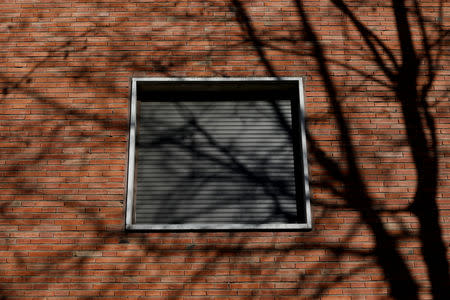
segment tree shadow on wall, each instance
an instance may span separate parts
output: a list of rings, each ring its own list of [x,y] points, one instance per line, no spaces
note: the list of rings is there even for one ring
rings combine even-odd
[[[315,182],[316,186],[329,189],[336,196],[341,197],[346,201],[344,206],[329,206],[336,209],[348,207],[359,212],[362,221],[368,226],[375,237],[375,246],[371,253],[376,259],[389,283],[392,297],[403,299],[417,299],[419,288],[412,274],[406,258],[400,253],[399,244],[403,237],[392,233],[387,229],[383,216],[387,211],[378,205],[376,196],[372,195],[361,169],[365,165],[358,162],[361,155],[358,151],[352,129],[352,120],[347,117],[343,103],[352,93],[345,90],[347,82],[339,82],[333,71],[334,66],[341,66],[349,73],[357,74],[364,83],[382,86],[386,102],[391,101],[399,104],[406,131],[407,143],[411,151],[417,176],[414,196],[407,207],[390,211],[392,215],[410,212],[416,217],[420,225],[418,236],[421,244],[421,253],[426,264],[433,296],[437,299],[445,299],[450,297],[449,269],[445,245],[439,223],[439,214],[436,200],[438,184],[438,164],[439,156],[437,130],[428,98],[438,72],[449,33],[443,28],[442,19],[435,22],[424,16],[419,1],[413,1],[411,6],[407,6],[404,1],[392,1],[390,9],[394,17],[394,25],[398,40],[398,46],[389,43],[374,32],[357,16],[359,3],[376,11],[378,3],[351,1],[333,0],[331,9],[353,32],[349,34],[342,32],[344,41],[342,49],[336,48],[340,45],[326,45],[323,41],[322,32],[316,28],[318,22],[306,8],[302,0],[294,1],[300,18],[299,30],[303,32],[303,40],[292,41],[292,50],[284,49],[271,40],[260,35],[245,7],[244,3],[238,0],[233,0],[239,22],[249,42],[252,43],[262,62],[271,76],[279,76],[265,51],[273,50],[310,57],[315,61],[338,129],[341,149],[345,165],[341,166],[331,155],[322,149],[314,134],[310,134],[308,139],[311,155],[327,172],[330,179]],[[350,51],[354,45],[360,46],[354,55],[360,55],[377,70],[373,73],[362,66],[333,58],[333,50]]]
[[[16,145],[2,149],[2,155],[14,156],[13,164],[2,166],[3,181],[13,184],[4,189],[5,197],[1,212],[5,228],[1,247],[15,253],[2,262],[7,264],[1,286],[6,297],[24,296],[15,290],[18,284],[32,296],[53,288],[74,297],[120,296],[121,289],[136,290],[136,283],[151,296],[152,290],[172,290],[169,296],[182,297],[187,292],[219,289],[231,294],[245,282],[249,298],[271,293],[276,298],[275,283],[268,282],[267,269],[277,274],[276,280],[290,280],[282,286],[293,295],[297,295],[314,280],[319,283],[312,296],[320,297],[334,286],[356,274],[362,274],[373,258],[381,268],[394,298],[418,299],[419,286],[400,244],[416,237],[402,217],[412,213],[420,224],[419,239],[434,298],[449,299],[448,263],[438,215],[437,202],[439,145],[430,102],[448,37],[441,21],[424,16],[419,3],[406,7],[403,1],[393,1],[388,10],[393,15],[398,45],[388,44],[357,17],[358,6],[379,9],[370,1],[332,1],[330,18],[336,18],[353,30],[341,33],[346,42],[340,50],[339,45],[326,44],[313,13],[297,0],[294,13],[299,20],[294,29],[302,34],[289,36],[272,36],[270,31],[263,31],[248,12],[246,2],[232,0],[233,17],[226,22],[238,22],[243,32],[243,39],[227,46],[255,50],[268,75],[277,77],[279,73],[270,51],[292,56],[301,61],[314,60],[313,67],[322,80],[331,109],[329,114],[311,115],[309,141],[311,159],[324,170],[324,174],[312,175],[315,188],[328,191],[333,199],[340,198],[345,203],[315,199],[316,220],[335,210],[358,211],[363,224],[367,225],[375,239],[375,247],[368,249],[349,246],[353,234],[358,232],[358,224],[351,227],[339,243],[324,243],[310,235],[298,240],[283,234],[254,236],[248,233],[186,233],[181,236],[173,233],[142,234],[122,231],[124,165],[120,163],[126,160],[126,146],[128,82],[105,81],[104,74],[109,74],[111,66],[131,72],[169,76],[191,67],[190,62],[202,60],[208,73],[217,76],[230,76],[222,69],[213,67],[214,55],[227,56],[210,50],[171,56],[167,53],[182,53],[185,42],[163,46],[153,46],[152,42],[162,36],[172,36],[171,27],[164,24],[152,27],[152,31],[141,33],[120,31],[127,26],[126,18],[115,25],[121,30],[111,30],[109,23],[99,18],[92,27],[74,37],[68,26],[70,41],[48,41],[52,52],[24,63],[19,59],[13,76],[1,76],[3,101],[15,100],[11,107],[42,116],[51,113],[51,117],[33,120],[11,113],[3,125],[9,126],[8,135],[1,138]],[[364,86],[379,86],[376,97],[382,101],[399,105],[407,137],[405,141],[389,141],[395,147],[407,145],[410,149],[417,174],[415,191],[408,207],[383,205],[372,189],[374,181],[385,180],[383,176],[368,180],[361,160],[366,159],[354,134],[356,119],[348,117],[347,97],[364,97]],[[335,157],[314,134],[325,116],[334,119],[337,125],[341,157]],[[131,37],[138,43],[150,43],[152,51],[132,57],[128,54],[117,55],[123,41]],[[203,16],[186,13],[188,6],[169,16],[183,28],[183,22],[200,22]],[[97,112],[96,104],[87,110],[91,88],[102,102],[120,98],[122,102],[107,104],[107,111]],[[195,41],[214,43],[225,35],[213,39],[203,31],[193,38],[186,26],[180,33]],[[344,271],[340,266],[350,254],[365,261]],[[150,9],[136,9],[135,15],[144,17],[167,8],[156,3]],[[67,105],[65,93],[58,90],[59,85],[69,85],[77,101]],[[354,75],[357,82],[351,84],[336,74],[336,66]],[[39,72],[58,65],[51,80],[41,81]],[[334,259],[326,263],[304,261],[302,255]],[[24,22],[11,31],[11,37],[18,36],[31,25]],[[349,59],[337,60],[332,51],[349,51]],[[390,218],[397,220],[400,233],[388,229]],[[370,66],[355,66],[351,60],[361,58],[369,62]],[[54,96],[42,91],[42,85],[61,93]],[[48,176],[54,182],[40,182],[35,178]],[[95,12],[102,10],[102,2],[98,0]],[[173,269],[162,269],[157,263],[166,266],[174,264]],[[394,194],[402,198],[410,196],[406,192]],[[309,270],[300,275],[296,270],[302,267]],[[55,213],[66,220],[54,220]],[[299,260],[295,262],[284,261],[286,257]],[[374,156],[368,163],[379,162]],[[215,16],[204,22],[216,21]],[[433,28],[433,35],[426,28]]]

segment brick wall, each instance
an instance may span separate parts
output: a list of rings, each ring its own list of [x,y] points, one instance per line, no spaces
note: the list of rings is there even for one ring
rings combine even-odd
[[[2,299],[85,298],[250,298],[345,297],[355,299],[393,297],[410,299],[448,296],[448,264],[450,185],[450,121],[448,100],[449,66],[448,47],[449,3],[444,1],[405,1],[344,1],[337,0],[209,1],[49,1],[2,1],[0,8],[0,215],[0,295]],[[148,233],[124,231],[130,77],[182,77],[305,76],[314,228],[311,232],[218,232]]]

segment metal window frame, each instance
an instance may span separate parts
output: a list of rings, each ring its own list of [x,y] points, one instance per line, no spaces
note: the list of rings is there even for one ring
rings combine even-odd
[[[304,87],[304,77],[235,77],[231,78],[211,77],[193,77],[173,78],[151,77],[135,77],[131,79],[131,88],[129,134],[128,171],[127,178],[125,229],[135,231],[244,231],[289,231],[312,230],[312,215],[310,199],[309,177],[307,153],[306,135]],[[137,115],[137,88],[138,82],[227,82],[246,83],[244,82],[257,81],[280,82],[287,81],[296,82],[298,85],[299,113],[299,134],[301,150],[301,163],[303,175],[303,197],[306,223],[284,224],[217,224],[213,223],[209,224],[197,224],[193,223],[179,224],[137,224],[133,223],[134,217],[136,170],[136,137]]]

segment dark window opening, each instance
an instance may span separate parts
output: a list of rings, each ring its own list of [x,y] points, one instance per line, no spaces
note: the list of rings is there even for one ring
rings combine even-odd
[[[286,80],[264,79],[241,80],[231,79],[201,80],[189,79],[181,80],[134,79],[130,136],[130,162],[127,209],[127,225],[129,229],[180,230],[206,229],[211,230],[244,229],[307,229],[311,227],[304,134],[302,105],[301,80]]]

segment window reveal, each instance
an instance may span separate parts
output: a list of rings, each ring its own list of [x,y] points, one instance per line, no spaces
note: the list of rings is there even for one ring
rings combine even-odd
[[[301,79],[276,80],[271,78],[241,79],[178,80],[150,79],[135,79],[132,103],[130,142],[130,164],[127,206],[127,229],[165,230],[302,229],[311,228],[306,166],[302,118]]]

